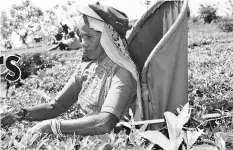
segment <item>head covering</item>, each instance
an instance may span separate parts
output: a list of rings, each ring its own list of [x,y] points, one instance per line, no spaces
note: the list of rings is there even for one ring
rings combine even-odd
[[[126,14],[114,8],[113,7],[100,5],[101,4],[97,3],[93,5],[89,5],[89,7],[97,13],[106,23],[111,25],[120,35],[122,37],[124,37],[126,34],[127,29],[128,31],[128,22],[129,24],[128,18]]]
[[[122,17],[123,15],[109,15],[109,19],[114,17],[115,22],[113,21],[105,21],[107,18],[98,19],[101,18],[101,17],[91,9],[90,5],[88,6],[81,6],[77,7],[77,10],[83,14],[85,14],[87,17],[90,27],[91,28],[102,33],[101,35],[100,42],[105,52],[110,59],[117,64],[122,67],[129,71],[137,82],[137,106],[135,116],[136,114],[136,119],[139,120],[142,118],[141,113],[142,115],[141,95],[141,91],[139,79],[139,75],[137,71],[137,67],[136,66],[130,57],[128,51],[127,41],[123,35],[125,35],[126,31],[122,30],[117,30],[118,28],[123,27],[123,23],[121,24],[115,20],[123,20],[125,19],[120,19],[116,16],[120,16]],[[97,7],[100,9],[105,8],[109,8],[107,7]],[[99,12],[103,13],[107,11],[105,11],[99,10]],[[115,13],[120,13],[120,11],[115,11]],[[112,8],[111,7],[110,11],[116,9]],[[108,14],[103,15],[108,16]],[[115,26],[116,28],[112,27]],[[92,13],[94,12],[95,14]],[[127,26],[128,28],[128,23]]]

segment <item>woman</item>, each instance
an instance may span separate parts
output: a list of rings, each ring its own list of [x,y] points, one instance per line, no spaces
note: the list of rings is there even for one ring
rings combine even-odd
[[[53,133],[57,135],[60,134],[73,134],[74,132],[79,135],[91,135],[104,134],[110,132],[121,119],[128,115],[129,108],[136,110],[136,98],[138,103],[140,100],[140,90],[138,74],[135,65],[129,56],[127,49],[127,44],[124,36],[125,36],[128,26],[128,19],[125,14],[111,7],[107,7],[96,4],[78,8],[78,9],[82,14],[81,20],[75,20],[78,25],[79,33],[82,40],[81,44],[84,50],[84,55],[90,59],[90,62],[84,62],[80,65],[64,88],[52,102],[35,106],[30,108],[24,109],[15,115],[10,115],[2,120],[2,124],[10,124],[17,120],[22,120],[22,119],[34,121],[35,120],[46,120],[39,123],[32,128],[32,132]],[[69,109],[76,101],[80,105],[82,110],[86,115],[85,117],[71,120],[62,120],[50,119],[59,115]]]

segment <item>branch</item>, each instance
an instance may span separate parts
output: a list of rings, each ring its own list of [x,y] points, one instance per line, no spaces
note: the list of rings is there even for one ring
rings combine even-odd
[[[204,121],[195,128],[197,128],[210,121],[215,121],[216,120],[228,118],[233,117],[233,114],[221,116],[223,115],[217,113],[213,114],[209,114],[205,115],[205,118],[211,118]]]
[[[214,120],[227,118],[232,117],[233,117],[233,112],[229,114],[224,113],[223,115],[222,115],[218,113],[209,114],[203,115],[203,119],[208,119],[206,120],[196,127],[197,128],[199,127],[206,122]],[[148,120],[140,121],[136,121],[135,120],[134,125],[139,125],[150,124],[154,124],[163,123],[166,121],[163,119],[156,119],[152,120]],[[122,124],[120,121],[119,124]]]

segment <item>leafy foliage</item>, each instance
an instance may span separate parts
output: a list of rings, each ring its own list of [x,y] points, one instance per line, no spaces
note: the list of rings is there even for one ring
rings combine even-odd
[[[46,36],[53,35],[57,34],[59,29],[59,25],[58,18],[56,14],[53,10],[46,10],[45,13],[42,24],[43,24],[43,32],[45,35]]]
[[[12,5],[12,7],[10,11],[11,17],[11,23],[10,29],[19,35],[21,40],[22,40],[22,43],[28,46],[26,40],[32,29],[36,23],[39,23],[43,15],[43,13],[41,9],[37,7],[32,5],[30,0],[24,0],[26,1],[22,1],[22,3],[17,5],[16,4]]]
[[[45,68],[51,68],[54,64],[53,59],[57,60],[53,57],[52,60],[48,55],[47,53],[32,53],[30,54],[26,54],[22,55],[18,65],[21,71],[21,78],[24,79],[31,75],[33,75],[37,74],[37,70],[38,71]]]
[[[8,17],[6,12],[2,10],[1,13],[1,18],[0,22],[1,26],[0,29],[1,27],[1,35],[2,39],[9,39],[11,34],[12,34],[12,30],[10,30],[10,21]]]
[[[193,23],[197,23],[199,19],[199,17],[197,16],[194,16],[190,17],[191,22]]]
[[[227,4],[227,8],[230,12],[230,15],[233,15],[233,1],[232,0],[228,0],[226,4]]]
[[[233,32],[233,19],[222,19],[220,23],[219,24],[219,29],[224,32]]]

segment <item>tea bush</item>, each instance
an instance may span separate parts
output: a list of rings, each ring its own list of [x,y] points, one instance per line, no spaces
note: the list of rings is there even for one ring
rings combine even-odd
[[[201,4],[199,9],[200,17],[203,18],[204,23],[210,23],[218,18],[216,14],[216,13],[218,9],[210,5],[207,5],[205,6]]]
[[[219,29],[224,32],[233,32],[233,20],[227,20],[225,21],[221,21],[219,24]]]
[[[190,19],[193,24],[198,23],[199,19],[199,17],[197,16],[192,16]]]
[[[19,67],[21,71],[21,78],[24,79],[31,75],[35,75],[37,72],[38,71],[45,68],[50,68],[55,65],[53,59],[55,60],[57,59],[53,58],[49,57],[47,53],[30,53],[28,54],[24,54],[22,55],[20,60],[18,64]]]

